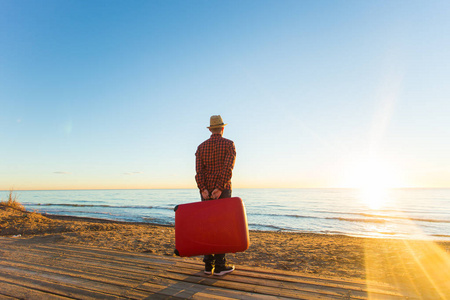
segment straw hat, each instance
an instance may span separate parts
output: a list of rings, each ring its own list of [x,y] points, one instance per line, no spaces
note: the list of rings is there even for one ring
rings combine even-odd
[[[212,129],[213,128],[218,128],[223,127],[228,124],[224,124],[224,123],[220,115],[212,115],[210,119],[210,126],[206,128]]]

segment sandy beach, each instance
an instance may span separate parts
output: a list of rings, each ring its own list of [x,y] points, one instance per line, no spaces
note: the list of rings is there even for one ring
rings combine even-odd
[[[450,242],[431,242],[427,241],[363,238],[338,235],[326,235],[307,233],[270,232],[250,231],[250,246],[248,250],[242,253],[227,254],[228,261],[237,266],[253,266],[291,271],[319,276],[366,279],[373,281],[391,283],[406,289],[424,290],[429,289],[438,289],[440,295],[450,295],[446,282],[450,277]],[[32,212],[26,212],[0,206],[0,235],[23,240],[30,243],[51,243],[94,246],[108,249],[147,253],[165,256],[174,256],[174,228],[170,226],[161,226],[143,223],[125,223],[94,219],[60,216],[43,215]],[[191,259],[201,261],[200,256]]]

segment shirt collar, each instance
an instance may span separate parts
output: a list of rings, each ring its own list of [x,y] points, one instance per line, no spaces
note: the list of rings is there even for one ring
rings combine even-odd
[[[215,133],[217,134],[213,134],[211,135],[211,139],[218,139],[222,137],[221,134]]]

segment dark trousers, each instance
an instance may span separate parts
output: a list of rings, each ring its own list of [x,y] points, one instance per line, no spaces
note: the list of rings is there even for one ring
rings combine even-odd
[[[209,255],[204,255],[204,257],[203,261],[207,264],[218,266],[225,266],[226,262],[225,254],[207,254]],[[219,199],[227,198],[230,198],[233,191],[229,190],[223,190],[221,196],[220,195]],[[205,200],[201,195],[201,200],[204,201],[214,201],[212,200]]]

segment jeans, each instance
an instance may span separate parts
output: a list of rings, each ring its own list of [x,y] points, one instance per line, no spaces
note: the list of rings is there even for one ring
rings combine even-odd
[[[204,261],[206,266],[206,264],[218,266],[225,266],[226,262],[225,254],[207,254],[209,255],[204,255],[203,263]],[[227,198],[231,198],[232,191],[230,190],[223,190],[221,195],[219,199]],[[201,200],[204,201],[214,201],[212,200],[205,200],[201,195]]]

